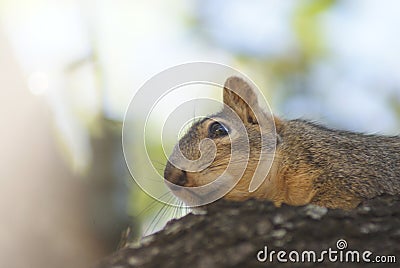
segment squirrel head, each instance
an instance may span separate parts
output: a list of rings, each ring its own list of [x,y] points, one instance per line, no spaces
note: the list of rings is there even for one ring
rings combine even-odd
[[[259,189],[249,194],[249,184],[259,163],[262,152],[267,152],[267,159],[272,159],[277,139],[274,118],[260,107],[256,92],[248,82],[238,77],[231,77],[226,80],[223,90],[223,99],[224,107],[221,111],[193,124],[188,131],[178,142],[168,160],[164,173],[164,177],[173,193],[188,204],[196,198],[202,198],[190,191],[191,187],[200,187],[214,182],[224,174],[228,174],[229,182],[232,186],[228,189],[223,187],[226,194],[224,198],[235,200],[242,200],[260,194]],[[216,191],[222,184],[215,184],[211,191]],[[205,192],[202,197],[208,196]],[[263,121],[262,127],[259,121]],[[270,147],[263,151],[266,147]]]

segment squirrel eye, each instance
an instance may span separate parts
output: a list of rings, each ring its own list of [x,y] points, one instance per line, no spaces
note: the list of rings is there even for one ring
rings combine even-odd
[[[228,131],[227,128],[218,122],[215,122],[211,124],[209,128],[209,137],[211,138],[215,138],[224,136],[228,135]]]

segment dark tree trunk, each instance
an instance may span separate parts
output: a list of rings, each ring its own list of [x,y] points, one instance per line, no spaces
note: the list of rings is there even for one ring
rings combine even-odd
[[[367,250],[373,252],[368,258],[372,260],[378,255],[394,255],[399,266],[400,260],[400,196],[383,196],[365,202],[353,211],[331,210],[310,205],[301,207],[284,206],[277,208],[270,203],[251,200],[244,202],[232,202],[220,201],[209,207],[206,215],[196,215],[190,214],[180,219],[169,222],[163,230],[150,236],[143,238],[140,244],[130,243],[100,263],[97,267],[203,267],[207,268],[220,267],[264,267],[271,266],[268,260],[264,262],[257,261],[257,254],[267,246],[268,252],[284,250],[287,254],[284,258],[288,259],[287,267],[300,266],[313,266],[317,263],[308,262],[297,264],[290,261],[287,255],[293,250],[297,250],[301,254],[304,250],[317,252],[317,259],[321,251],[330,249],[338,251],[337,244],[338,240],[343,239],[347,242],[347,247],[342,251],[344,256],[348,250],[357,250],[360,254],[360,263],[350,263],[330,262],[326,254],[323,266],[333,267],[366,266],[361,254]],[[275,253],[273,259],[275,265],[280,264]],[[396,266],[395,264],[385,264],[385,267]],[[264,257],[264,253],[260,253],[259,257]],[[340,257],[339,253],[335,255]]]

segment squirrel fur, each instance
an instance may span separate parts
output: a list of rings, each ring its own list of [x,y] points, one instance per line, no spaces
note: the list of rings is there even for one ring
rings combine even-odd
[[[262,137],[254,111],[259,109],[256,92],[244,79],[237,77],[231,77],[226,81],[223,93],[224,104],[230,107],[239,117],[246,128],[250,148],[249,157],[246,169],[235,187],[223,197],[232,200],[245,200],[251,198],[273,201],[278,207],[283,203],[291,205],[304,205],[310,203],[330,208],[353,209],[363,200],[372,198],[384,194],[400,194],[400,136],[391,136],[369,135],[364,134],[332,129],[304,120],[285,120],[274,116],[271,121],[271,131],[276,129],[276,148],[271,167],[267,176],[261,185],[253,192],[248,192],[249,184],[260,157]],[[186,158],[194,160],[200,158],[199,144],[203,139],[208,138],[212,139],[216,147],[216,152],[214,160],[208,167],[198,171],[190,172],[178,168],[168,161],[164,173],[164,178],[168,181],[181,186],[192,187],[204,185],[216,179],[224,170],[227,166],[231,155],[231,141],[228,137],[215,135],[210,136],[210,126],[217,121],[233,129],[232,122],[226,116],[226,109],[195,123],[176,145]],[[241,95],[246,97],[246,102],[230,89],[236,89]],[[223,133],[223,129],[213,126],[218,133]],[[231,138],[239,141],[245,137],[236,137]],[[174,157],[174,151],[170,158]]]

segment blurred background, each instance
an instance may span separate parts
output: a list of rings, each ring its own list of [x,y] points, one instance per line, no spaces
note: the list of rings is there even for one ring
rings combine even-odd
[[[190,61],[211,61],[229,65],[248,75],[263,91],[275,113],[285,118],[307,118],[336,128],[391,135],[399,133],[400,123],[400,2],[364,0],[288,0],[284,1],[204,0],[95,1],[59,0],[0,0],[0,148],[0,267],[86,267],[115,250],[123,229],[130,223],[134,237],[156,230],[154,221],[163,222],[180,213],[173,211],[160,213],[160,206],[138,188],[129,174],[122,154],[121,131],[124,113],[134,92],[149,78],[168,67]],[[160,154],[158,169],[162,172],[165,157],[157,143],[151,149],[155,155]]]

